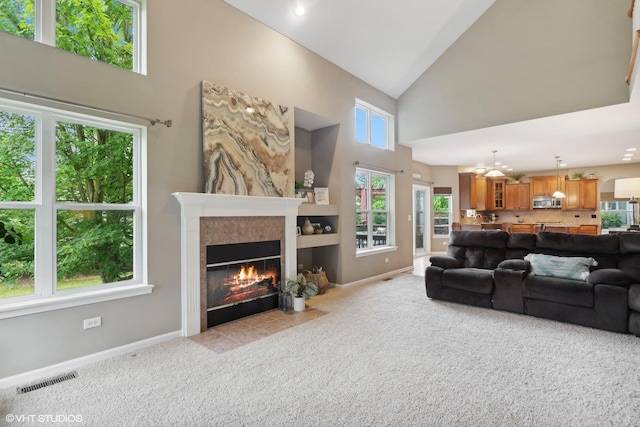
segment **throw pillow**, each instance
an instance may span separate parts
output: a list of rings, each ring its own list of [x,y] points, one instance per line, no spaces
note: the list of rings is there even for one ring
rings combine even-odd
[[[556,277],[563,278],[586,281],[590,271],[588,267],[597,266],[597,261],[590,257],[564,257],[541,254],[529,254],[523,258],[531,263],[531,270],[535,275]]]

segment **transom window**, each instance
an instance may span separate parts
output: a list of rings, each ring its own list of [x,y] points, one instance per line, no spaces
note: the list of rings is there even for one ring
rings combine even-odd
[[[46,299],[62,295],[143,284],[146,279],[143,267],[143,239],[142,148],[147,129],[139,126],[19,103],[0,100],[0,312],[4,303],[20,300]]]
[[[147,72],[144,57],[144,11],[145,1],[123,0],[97,0],[89,1],[67,0],[0,0],[0,30],[22,37],[49,45],[102,62],[144,74]]]
[[[357,168],[355,178],[356,231],[356,244],[358,252],[392,246],[393,242],[393,228],[392,216],[393,198],[392,192],[394,177],[389,174]]]
[[[394,120],[393,116],[363,101],[356,99],[355,113],[356,141],[362,143],[371,145],[382,149],[393,150]]]

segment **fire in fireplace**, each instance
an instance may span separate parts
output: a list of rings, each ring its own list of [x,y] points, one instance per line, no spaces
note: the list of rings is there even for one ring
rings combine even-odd
[[[207,326],[210,327],[246,316],[278,307],[278,294],[281,282],[281,252],[279,240],[270,241],[207,246]]]

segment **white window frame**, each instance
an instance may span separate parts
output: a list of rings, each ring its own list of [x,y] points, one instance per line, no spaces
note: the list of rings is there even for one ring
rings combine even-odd
[[[433,227],[433,238],[439,238],[446,237],[450,235],[452,228],[452,208],[453,198],[451,194],[433,194],[432,198],[434,199],[437,197],[443,197],[448,198],[448,203],[449,207],[448,214],[448,225],[446,234],[435,234],[436,226],[435,222],[437,218],[436,212],[441,212],[435,210],[435,204],[432,199],[432,208],[433,206],[432,212],[434,224]]]
[[[27,202],[0,202],[0,209],[14,209],[33,210],[36,217],[35,242],[35,281],[34,294],[24,296],[0,299],[0,319],[8,318],[152,293],[153,285],[148,283],[146,196],[146,149],[147,127],[56,109],[48,108],[0,98],[0,108],[11,113],[33,116],[36,120],[35,130],[36,180],[34,200]],[[57,202],[55,195],[55,125],[57,121],[83,124],[133,134],[134,146],[133,201],[129,204],[101,204],[97,205]],[[79,209],[124,209],[134,211],[134,274],[131,280],[84,287],[57,292],[56,263],[56,219],[58,210]]]
[[[145,75],[147,74],[147,55],[146,48],[147,44],[146,5],[146,0],[117,0],[121,3],[125,4],[133,9],[133,32],[134,36],[133,45],[133,62],[131,71]],[[56,33],[56,0],[35,0],[34,4],[35,14],[35,22],[34,41],[55,47]]]
[[[370,169],[360,168],[356,168],[355,174],[363,173],[368,175],[367,186],[367,196],[368,204],[366,209],[355,210],[356,215],[365,212],[368,218],[372,218],[374,213],[382,211],[373,211],[371,207],[371,174],[387,176],[388,181],[388,185],[386,197],[387,205],[386,213],[387,217],[386,244],[378,246],[373,245],[373,224],[371,220],[367,221],[367,246],[362,248],[356,247],[356,257],[372,255],[387,252],[396,251],[397,247],[395,244],[395,175],[388,173]]]
[[[390,151],[395,151],[395,119],[393,115],[379,108],[357,98],[356,97],[354,112],[354,123],[355,121],[355,110],[360,109],[366,112],[366,131],[367,129],[366,141],[357,141],[357,142],[369,145],[373,147]],[[374,114],[384,119],[386,124],[385,141],[385,147],[380,147],[376,146],[371,143],[371,115]],[[355,128],[357,128],[357,122],[356,124]]]

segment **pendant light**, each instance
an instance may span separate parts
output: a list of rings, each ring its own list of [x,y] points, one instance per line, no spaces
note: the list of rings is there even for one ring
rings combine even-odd
[[[484,176],[489,177],[503,177],[506,175],[496,168],[496,154],[497,150],[492,150],[494,160],[493,164],[493,168],[488,171]]]
[[[560,191],[559,170],[559,165],[561,161],[560,159],[559,161],[559,156],[555,156],[556,162],[556,171],[557,169],[556,179],[557,183],[556,190],[552,195],[552,198],[559,199],[564,198],[567,196],[562,192]]]

